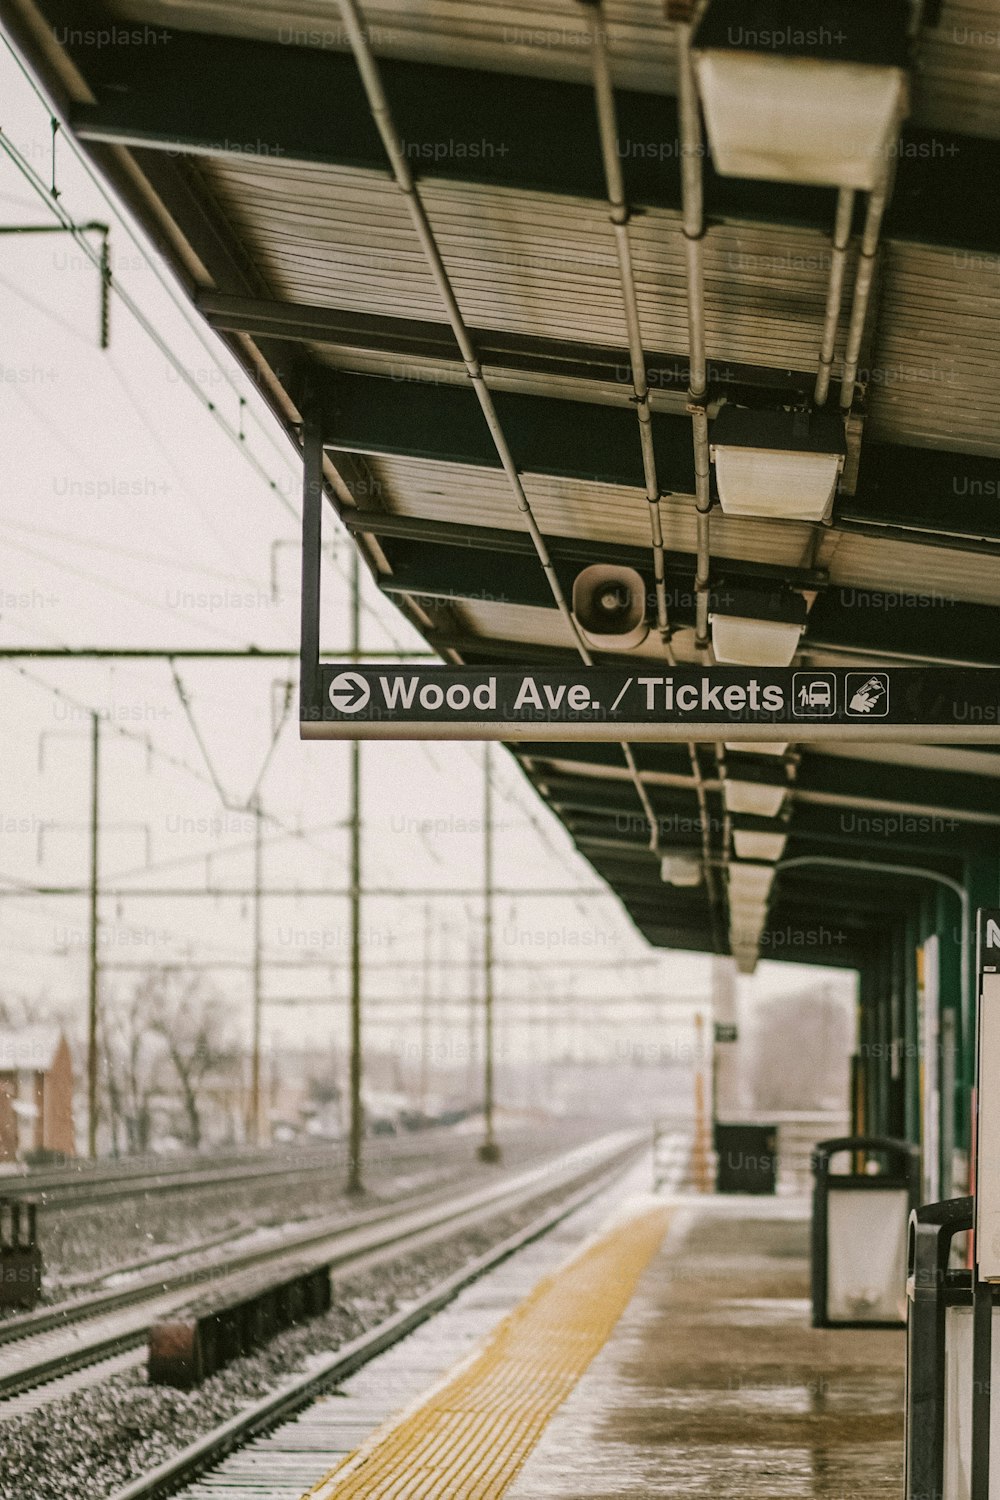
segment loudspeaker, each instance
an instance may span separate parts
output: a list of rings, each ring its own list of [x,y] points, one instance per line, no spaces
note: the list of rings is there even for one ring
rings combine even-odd
[[[581,631],[591,645],[607,649],[629,650],[641,645],[650,631],[646,618],[646,586],[641,574],[629,567],[606,565],[592,565],[582,570],[575,579],[572,600],[573,612]]]

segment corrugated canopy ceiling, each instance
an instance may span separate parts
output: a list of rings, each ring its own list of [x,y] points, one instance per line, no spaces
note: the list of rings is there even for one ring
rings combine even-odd
[[[379,582],[448,660],[474,664],[576,660],[476,403],[418,233],[391,177],[336,4],[217,0],[1,0],[6,23],[92,156],[164,247],[199,308],[261,381],[281,419],[294,435],[307,391],[323,400],[330,497],[351,525]],[[735,583],[785,582],[806,593],[811,606],[799,663],[956,662],[1000,666],[1000,255],[1000,0],[945,4],[917,41],[910,116],[901,140],[857,379],[847,476],[828,525],[711,515],[712,573]],[[619,266],[606,199],[587,41],[593,10],[572,0],[379,0],[364,7],[366,30],[456,299],[469,326],[528,497],[565,588],[587,562],[625,562],[651,577],[649,529]],[[724,865],[730,854],[725,779],[779,781],[787,792],[779,818],[747,826],[787,832],[789,855],[873,857],[960,873],[964,859],[998,849],[1000,757],[988,749],[812,743],[779,757],[674,745],[636,747],[636,762],[667,847]],[[677,109],[677,36],[660,0],[608,0],[604,8],[659,476],[675,660],[697,662],[694,597],[698,538],[688,385],[689,323]],[[719,178],[706,161],[705,326],[710,397],[800,405],[812,389],[830,273],[834,191]],[[526,772],[653,943],[711,951],[728,947],[724,884],[677,890],[662,882],[634,782],[617,746],[518,746]],[[774,956],[856,965],[912,891],[816,868],[777,877],[768,923],[788,936]],[[111,25],[153,29],[141,45],[95,46],[94,37]],[[820,952],[805,940],[832,913],[839,940]],[[844,272],[853,287],[864,204],[859,201]],[[834,348],[842,360],[851,301],[845,293]],[[663,659],[664,644],[652,633],[639,655]]]

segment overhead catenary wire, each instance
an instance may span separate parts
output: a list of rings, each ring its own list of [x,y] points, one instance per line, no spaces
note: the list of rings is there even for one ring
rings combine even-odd
[[[204,391],[183,361],[179,359],[129,292],[111,274],[108,287],[119,299],[178,375],[179,379],[245,457],[246,461],[290,514],[298,520],[297,512],[278,483],[239,435],[238,425],[234,426]],[[5,133],[0,129],[0,147],[43,202],[67,230],[98,272],[102,269],[100,253],[92,247],[57,200],[53,198],[28,161]]]
[[[131,389],[113,357],[109,354],[104,356],[105,363],[115,376],[137,416],[180,483],[181,492],[195,499],[190,487],[174,460],[169,448],[164,444],[149,416]],[[27,305],[75,339],[83,341],[83,335],[51,306],[35,299],[21,287],[0,276],[0,284]],[[51,417],[26,400],[22,390],[19,394],[31,408],[37,420],[57,435],[58,439],[71,452],[82,467],[92,468],[88,455],[75,447],[70,440],[52,421]],[[206,528],[212,532],[220,548],[227,556],[231,555],[231,538],[228,542],[215,529],[210,514],[198,506],[199,516]],[[147,522],[147,529],[154,524],[150,518]],[[261,587],[258,581],[253,580],[254,587]],[[250,581],[249,573],[243,577]],[[181,560],[178,554],[174,561]]]
[[[59,688],[31,671],[19,662],[0,660],[0,664],[70,706],[81,715],[99,714],[104,727],[121,738],[142,748],[149,757],[182,772],[218,794],[218,788],[211,776],[182,758],[162,749],[155,745],[150,735],[137,733],[96,710],[90,705]],[[285,836],[310,843],[308,835],[298,828],[290,827],[272,813],[264,811],[262,815],[267,823],[282,830]],[[330,858],[334,852],[311,844],[322,857]],[[226,809],[240,811],[244,809]]]
[[[294,682],[288,679],[284,684],[284,691],[281,712],[274,727],[271,740],[256,778],[247,799],[247,806],[254,805],[259,813],[259,792],[273,758],[282,733],[287,724],[293,702]]]
[[[175,615],[176,611],[166,602],[156,600],[143,593],[113,579],[103,577],[72,563],[59,560],[24,543],[8,538],[5,543],[6,547],[22,553],[70,575],[161,613]],[[237,636],[223,628],[201,621],[196,621],[196,628],[232,645],[238,644]]]
[[[213,403],[204,398],[193,384],[182,363],[174,356],[166,343],[138,307],[121,288],[115,285],[115,290],[159,349],[170,361],[189,387],[195,390],[206,407],[232,437],[232,431]],[[36,193],[56,215],[60,225],[73,235],[77,242],[81,243],[77,228],[57,203],[48,196],[31,168],[7,137],[0,133],[0,144]],[[122,585],[98,578],[70,564],[56,561],[58,567],[106,587],[113,588],[141,603],[148,604],[156,608],[167,607],[138,594]],[[192,720],[192,728],[209,771],[210,782],[225,807],[233,807],[219,779],[195,724]],[[277,484],[268,477],[257,461],[248,454],[241,432],[236,435],[242,452],[249,457],[260,474],[267,479],[271,488],[277,490]],[[11,543],[24,552],[49,562],[55,561],[36,552],[22,543]],[[202,626],[226,640],[235,639],[226,632],[210,626]],[[186,697],[182,696],[181,700],[189,719],[192,717]],[[272,741],[262,774],[274,751],[276,741]],[[84,242],[81,246],[89,256],[89,246]],[[285,502],[293,515],[297,513],[289,502]],[[390,630],[390,637],[398,646],[398,640]],[[41,679],[33,679],[54,691],[49,684],[44,684]],[[117,378],[121,379],[120,373],[116,372]],[[148,739],[144,743],[150,747]],[[241,404],[241,417],[244,408]]]
[[[147,753],[151,754],[163,762],[168,762],[177,769],[182,769],[187,773],[197,776],[199,780],[212,787],[217,793],[220,789],[213,783],[211,777],[207,779],[199,775],[195,769],[177,757],[168,755],[153,745],[148,736],[135,734],[125,730],[119,725],[109,721],[109,727],[116,733],[141,745]],[[69,696],[33,674],[25,672],[19,668],[14,669],[21,671],[22,675],[28,678],[47,691],[52,692],[66,701],[70,701]],[[379,618],[378,622],[380,629],[386,629],[391,639],[396,640],[396,636],[389,630],[385,621]],[[301,830],[288,830],[288,837],[301,837]],[[375,617],[375,613],[370,606],[366,606],[369,612]],[[212,403],[206,402],[207,409],[212,410]],[[121,290],[115,287],[116,294],[121,295]],[[77,701],[77,706],[83,708],[82,704]],[[646,805],[651,814],[647,798]],[[586,894],[605,894],[602,892]],[[33,183],[33,189],[37,190]]]
[[[192,709],[186,689],[181,679],[175,662],[171,661],[169,665],[176,694],[208,772],[212,784],[223,807],[229,810],[245,811],[247,808],[237,808],[230,798],[216,770],[215,766]]]
[[[195,505],[202,523],[213,535],[220,549],[227,557],[231,555],[232,538],[226,539],[216,529],[210,513],[198,505],[197,498],[177,464],[169,447],[164,443],[148,413],[130,386],[114,357],[109,353],[103,357],[106,365],[112,372],[152,441],[179,482],[180,489]],[[76,339],[83,341],[83,335],[51,306],[35,299],[22,288],[0,276],[0,285],[6,288],[34,310]],[[74,455],[82,467],[92,468],[88,455],[76,449],[67,436],[57,428],[48,415],[32,407],[36,418],[45,424]],[[263,589],[263,583],[244,572],[243,577],[255,587]],[[147,528],[154,523],[148,519]]]
[[[202,323],[159,265],[156,253],[151,250],[91,165],[72,132],[64,129],[60,137],[69,147],[76,161],[128,237],[139,251],[158,283],[183,317],[188,327],[241,403],[241,417],[245,414],[246,402],[236,381],[219,358],[217,346],[206,336]],[[54,119],[52,102],[46,97],[33,74],[7,37],[2,36],[4,46],[50,120]],[[278,456],[288,462],[291,471],[295,468],[286,449],[278,443],[268,426],[251,407],[250,413],[259,431]],[[7,195],[0,195],[9,201],[22,202]],[[238,435],[242,441],[244,435],[241,430]]]
[[[169,557],[160,553],[119,545],[102,536],[83,536],[70,532],[38,526],[0,514],[0,525],[29,533],[35,536],[97,552],[173,570],[180,565],[184,571],[221,582],[235,584],[245,580],[240,574],[228,572],[175,556]]]
[[[367,615],[369,615],[382,631],[384,631],[390,640],[402,653],[408,649],[400,642],[398,635],[393,631],[388,623],[379,616],[368,601],[362,601],[362,608]],[[342,577],[346,578],[347,574],[342,562],[338,556],[331,556],[327,553],[328,559],[337,571]],[[136,404],[134,396],[128,389],[121,374],[114,366],[112,361],[112,367],[116,375],[116,377],[126,390],[126,394],[135,406]],[[250,579],[248,575],[244,575],[247,580],[263,590],[265,586],[261,580]],[[76,456],[80,462],[86,464],[88,461],[86,455],[77,452]],[[31,303],[41,312],[51,312],[40,304]],[[33,409],[40,420],[46,420],[42,414],[33,407]],[[67,439],[60,435],[62,439],[72,451],[72,446]],[[27,400],[23,391],[17,390],[22,399]],[[211,524],[208,518],[202,513],[207,525]],[[154,603],[154,607],[162,608],[162,606],[156,604],[152,601],[147,602]],[[65,564],[56,564],[65,568],[69,566]],[[209,629],[213,627],[204,626],[200,628]],[[154,438],[159,444],[159,440],[153,433]],[[109,583],[108,587],[114,587],[115,585]],[[0,138],[0,144],[4,143],[1,136]],[[290,507],[291,508],[294,515],[294,508]],[[231,637],[225,637],[224,638],[231,639]],[[297,541],[295,545],[299,545]]]

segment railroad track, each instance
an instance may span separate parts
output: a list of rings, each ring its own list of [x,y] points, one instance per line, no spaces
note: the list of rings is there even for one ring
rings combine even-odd
[[[599,1172],[517,1232],[423,1294],[416,1302],[330,1354],[313,1357],[303,1371],[118,1491],[109,1500],[166,1500],[203,1476],[212,1495],[255,1496],[263,1494],[268,1475],[260,1460],[268,1456],[268,1434],[280,1451],[270,1457],[281,1474],[281,1494],[303,1494],[314,1484],[323,1468],[322,1440],[316,1455],[294,1435],[286,1447],[280,1429],[303,1413],[319,1396],[342,1383],[375,1358],[382,1355],[447,1306],[468,1286],[547,1234],[602,1194],[636,1155],[635,1142],[630,1150],[616,1152]],[[246,1461],[251,1479],[231,1479],[225,1469],[216,1475],[219,1464],[250,1445],[254,1445]],[[319,1421],[321,1439],[327,1438]],[[296,1475],[296,1461],[302,1472]]]
[[[30,1392],[32,1407],[104,1379],[113,1360],[115,1369],[140,1362],[148,1326],[185,1305],[193,1289],[209,1281],[223,1290],[227,1279],[256,1266],[272,1265],[277,1275],[284,1266],[302,1263],[303,1257],[338,1268],[409,1249],[447,1233],[457,1233],[492,1216],[576,1182],[635,1154],[638,1143],[632,1135],[592,1143],[491,1185],[442,1200],[440,1193],[402,1206],[398,1204],[353,1219],[349,1225],[328,1221],[282,1239],[281,1243],[215,1258],[166,1277],[160,1274],[5,1322],[0,1327],[3,1367],[0,1382],[0,1418],[18,1404],[11,1399]]]
[[[42,1172],[0,1177],[0,1197],[38,1200],[46,1212],[102,1206],[118,1200],[155,1194],[162,1195],[244,1185],[255,1186],[272,1181],[284,1182],[317,1176],[333,1175],[344,1169],[347,1154],[338,1142],[325,1149],[309,1153],[303,1161],[301,1153],[249,1157],[245,1155],[210,1159],[204,1164],[192,1160],[181,1167],[165,1164],[77,1170],[55,1173]],[[383,1140],[376,1161],[394,1165],[427,1158],[436,1160],[469,1150],[467,1138],[423,1135]]]

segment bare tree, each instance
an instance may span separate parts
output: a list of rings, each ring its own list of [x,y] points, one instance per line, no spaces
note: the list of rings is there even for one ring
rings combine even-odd
[[[105,1074],[105,1098],[113,1152],[144,1153],[152,1148],[157,1101],[179,1101],[183,1114],[185,1143],[196,1151],[204,1138],[204,1105],[213,1088],[230,1089],[239,1069],[239,1054],[228,1038],[228,1015],[224,1002],[206,986],[201,975],[179,967],[163,966],[144,971],[126,995],[109,999],[103,1008],[101,1039]]]
[[[154,1027],[156,996],[148,975],[141,978],[127,998],[109,1001],[104,1008],[103,1045],[107,1084],[106,1090],[113,1149],[117,1152],[122,1133],[126,1151],[131,1154],[143,1154],[151,1148],[153,1120],[152,1104],[162,1068],[163,1047]]]
[[[154,992],[153,1027],[162,1040],[179,1089],[186,1119],[188,1143],[195,1151],[201,1146],[203,1137],[203,1109],[207,1086],[213,1078],[231,1078],[238,1067],[239,1055],[227,1036],[227,1010],[221,999],[207,988],[199,974],[164,968],[151,977]]]

